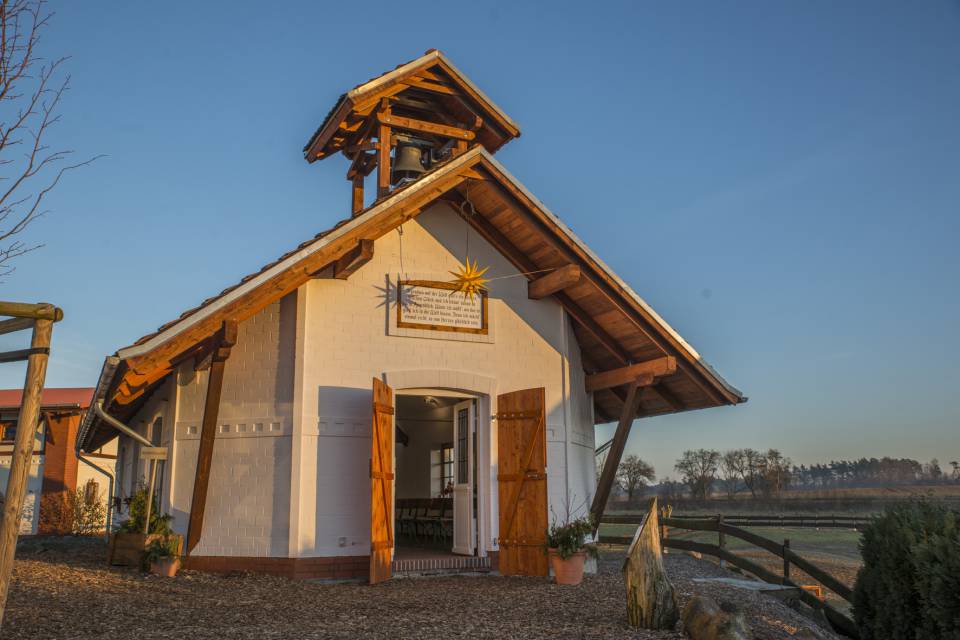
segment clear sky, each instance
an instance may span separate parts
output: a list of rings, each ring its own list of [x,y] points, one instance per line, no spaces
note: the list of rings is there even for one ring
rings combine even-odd
[[[652,461],[662,477],[684,447],[778,447],[799,462],[866,455],[901,455],[946,461],[959,457],[960,307],[960,3],[930,2],[543,3],[369,2],[358,4],[230,2],[214,3],[55,2],[57,15],[44,43],[47,55],[69,54],[73,84],[52,144],[105,158],[65,179],[49,201],[51,212],[28,232],[46,247],[18,261],[18,271],[1,285],[4,299],[49,301],[64,307],[67,319],[56,327],[49,386],[94,386],[103,358],[345,216],[349,200],[343,157],[307,166],[300,149],[341,92],[433,47],[440,48],[521,125],[523,136],[500,151],[498,157],[721,372],[751,398],[747,405],[637,421],[627,449]],[[22,365],[0,367],[0,387],[22,386]]]

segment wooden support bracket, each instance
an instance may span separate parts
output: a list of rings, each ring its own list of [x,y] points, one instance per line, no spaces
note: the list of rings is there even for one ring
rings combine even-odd
[[[594,519],[595,532],[598,527],[611,491],[631,427],[639,408],[641,388],[652,385],[655,379],[652,374],[646,373],[634,378],[630,384],[615,434],[604,464],[591,507],[591,514]]]
[[[642,375],[651,375],[656,378],[674,374],[677,369],[676,357],[671,356],[663,357],[615,369],[597,373],[586,376],[585,381],[586,391],[590,392],[624,385]]]
[[[559,268],[547,274],[528,283],[528,297],[531,299],[542,299],[560,291],[574,286],[580,283],[581,279],[581,271],[578,265],[570,264]]]
[[[195,548],[201,538],[218,416],[226,360],[229,358],[232,346],[236,344],[238,324],[235,320],[228,320],[223,322],[218,333],[214,338],[203,416],[189,521],[186,549],[187,556]]]
[[[358,242],[356,246],[345,254],[334,263],[333,273],[333,277],[337,279],[346,280],[347,278],[372,259],[374,254],[374,240],[363,239]]]

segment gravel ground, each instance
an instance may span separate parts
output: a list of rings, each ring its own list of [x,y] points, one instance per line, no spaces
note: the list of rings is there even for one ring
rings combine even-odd
[[[184,570],[176,579],[165,579],[105,566],[105,545],[99,540],[39,539],[21,542],[0,639],[110,638],[115,640],[164,638],[273,639],[344,638],[610,638],[684,638],[680,632],[635,631],[626,625],[624,585],[620,573],[622,552],[605,552],[598,576],[588,576],[579,587],[560,587],[542,579],[462,576],[395,580],[379,585],[310,583],[250,574],[222,576]],[[772,598],[721,584],[692,583],[693,577],[730,575],[717,566],[675,553],[664,558],[682,606],[695,592],[742,605],[758,640],[788,638],[804,627],[816,630],[819,638],[836,638],[805,617]]]

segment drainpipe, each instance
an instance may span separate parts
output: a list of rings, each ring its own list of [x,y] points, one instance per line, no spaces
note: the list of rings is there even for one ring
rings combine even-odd
[[[151,441],[142,436],[132,429],[115,418],[111,416],[104,411],[102,401],[96,401],[93,406],[95,414],[101,419],[122,433],[132,438],[146,447],[153,447],[154,445]]]
[[[106,520],[106,535],[108,539],[112,530],[112,525],[114,486],[114,476],[105,469],[88,460],[81,455],[77,455],[77,459],[106,476],[108,480],[108,498]]]

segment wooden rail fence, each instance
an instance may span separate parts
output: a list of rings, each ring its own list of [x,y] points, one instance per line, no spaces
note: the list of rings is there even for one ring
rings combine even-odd
[[[860,530],[874,520],[872,516],[831,516],[809,515],[781,515],[777,514],[757,515],[735,514],[731,515],[723,514],[724,521],[730,524],[755,527],[827,528],[840,528]],[[702,520],[705,516],[671,516],[677,520]]]
[[[788,538],[782,544],[728,523],[728,516],[718,516],[714,518],[666,517],[660,518],[662,547],[710,555],[719,558],[722,565],[728,563],[769,583],[789,586],[798,588],[800,600],[815,609],[822,611],[829,622],[836,630],[851,638],[859,638],[855,623],[850,618],[791,580],[789,567],[794,566],[803,571],[848,602],[852,601],[852,589],[830,574],[791,550]],[[738,538],[767,551],[783,560],[783,572],[782,576],[757,563],[736,554],[726,547],[726,536]],[[705,532],[717,532],[719,544],[713,544],[669,537],[668,528]],[[603,517],[602,524],[641,524],[642,516],[612,515]],[[630,544],[632,537],[600,536],[600,543],[621,544]]]

